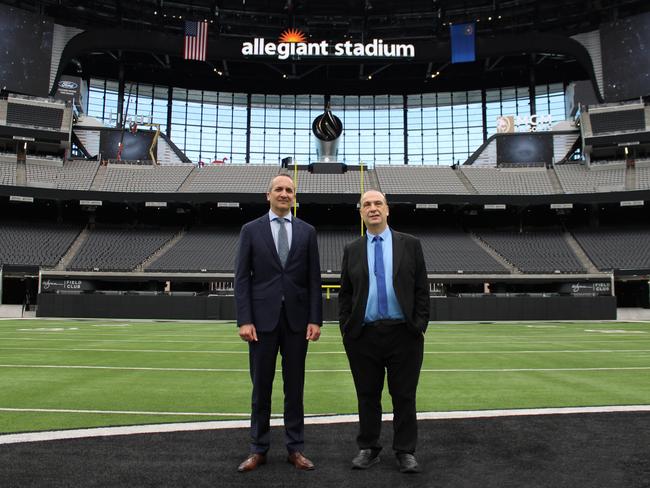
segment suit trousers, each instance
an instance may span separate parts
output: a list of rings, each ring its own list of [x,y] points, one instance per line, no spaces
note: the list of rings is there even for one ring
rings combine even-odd
[[[393,440],[393,450],[398,453],[415,453],[417,440],[416,394],[423,357],[424,337],[409,330],[405,323],[386,325],[365,325],[359,338],[353,339],[344,337],[344,344],[357,392],[359,417],[359,431],[357,442],[360,449],[381,450],[380,439],[382,409],[381,400],[386,372],[389,392],[392,399],[394,417],[393,422],[394,435]]]
[[[272,389],[276,366],[277,354],[281,353],[284,396],[284,420],[286,447],[289,452],[304,451],[304,412],[303,399],[306,355],[308,346],[306,331],[296,332],[289,327],[283,304],[278,325],[270,332],[257,332],[258,342],[249,342],[249,364],[252,383],[251,453],[266,453],[270,446],[270,421],[272,402]]]

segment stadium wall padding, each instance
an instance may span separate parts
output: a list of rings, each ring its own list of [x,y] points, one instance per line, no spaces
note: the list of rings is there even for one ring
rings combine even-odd
[[[194,320],[235,320],[234,296],[151,296],[84,294],[70,295],[45,293],[39,294],[37,316],[42,317],[163,319]],[[431,321],[511,321],[534,320],[616,320],[616,296],[588,297],[557,296],[553,297],[500,297],[489,296],[474,298],[431,298]],[[324,320],[338,321],[338,309],[337,296],[328,300],[323,298]]]

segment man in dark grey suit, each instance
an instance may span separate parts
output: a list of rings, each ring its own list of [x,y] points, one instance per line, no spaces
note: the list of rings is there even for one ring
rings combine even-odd
[[[284,388],[284,420],[286,445],[289,455],[287,460],[298,469],[309,470],[314,468],[313,463],[303,455],[304,443],[304,420],[303,397],[306,355],[308,342],[319,340],[322,321],[321,281],[318,249],[315,228],[290,214],[295,195],[294,181],[285,173],[272,179],[267,194],[271,209],[267,214],[244,225],[241,230],[235,275],[235,296],[239,336],[249,343],[249,361],[252,384],[251,444],[249,457],[237,467],[240,472],[250,471],[265,463],[270,443],[269,437],[272,388],[278,351],[282,354],[282,369]]]
[[[393,231],[388,225],[389,210],[385,196],[379,191],[368,191],[361,196],[360,212],[367,229],[367,235],[348,244],[344,250],[339,297],[339,321],[345,347],[357,392],[360,424],[357,440],[360,451],[351,463],[354,469],[366,469],[379,462],[381,421],[382,413],[381,397],[386,373],[393,404],[394,449],[400,471],[406,473],[420,472],[420,468],[414,455],[417,439],[416,393],[423,356],[424,335],[429,319],[429,299],[427,273],[420,241],[413,236]]]

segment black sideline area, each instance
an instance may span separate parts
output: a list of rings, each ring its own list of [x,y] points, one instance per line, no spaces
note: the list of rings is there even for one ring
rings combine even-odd
[[[114,488],[153,487],[251,487],[278,488],[282,487],[441,488],[647,488],[650,484],[650,413],[598,413],[474,419],[420,421],[420,434],[417,455],[424,472],[417,474],[399,474],[390,447],[392,426],[385,422],[382,442],[385,447],[379,464],[366,471],[350,470],[350,461],[356,453],[356,424],[306,425],[306,454],[315,462],[316,470],[308,472],[299,471],[286,462],[281,428],[272,428],[272,444],[267,464],[250,473],[238,473],[236,469],[247,453],[248,429],[236,429],[122,436],[0,445],[0,480],[3,488],[110,487]]]

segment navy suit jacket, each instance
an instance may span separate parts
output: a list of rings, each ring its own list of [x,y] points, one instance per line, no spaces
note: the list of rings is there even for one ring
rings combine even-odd
[[[413,236],[391,230],[393,246],[393,285],[396,296],[410,330],[416,334],[424,333],[428,325],[430,309],[427,273],[422,249],[420,241]],[[348,244],[345,248],[342,262],[341,285],[339,292],[339,322],[342,334],[348,337],[355,338],[361,334],[369,290],[369,275],[367,257],[367,237],[364,236]]]
[[[238,326],[253,323],[258,331],[266,332],[274,329],[279,321],[283,296],[287,319],[291,329],[297,332],[305,331],[308,323],[322,325],[322,301],[320,263],[315,228],[298,218],[292,218],[292,234],[291,245],[285,267],[282,267],[272,235],[268,213],[246,224],[241,228],[235,274],[235,296]]]

